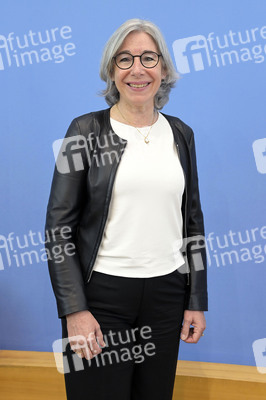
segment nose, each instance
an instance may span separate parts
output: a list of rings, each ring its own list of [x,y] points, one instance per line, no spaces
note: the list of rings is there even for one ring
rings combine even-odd
[[[131,68],[131,74],[134,75],[139,75],[143,74],[144,70],[144,68],[140,61],[140,57],[135,57],[134,60],[133,66]]]

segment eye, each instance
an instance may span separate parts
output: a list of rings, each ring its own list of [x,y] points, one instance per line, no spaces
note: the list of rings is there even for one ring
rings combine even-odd
[[[122,57],[124,58],[120,58],[119,61],[120,62],[129,62],[130,60],[130,58],[128,57]]]
[[[156,58],[155,59],[154,55],[147,54],[146,56],[146,53],[143,57],[143,61],[146,62],[150,62],[155,60]]]
[[[128,63],[132,62],[132,56],[126,53],[122,54],[121,54],[117,56],[117,62],[120,63]]]

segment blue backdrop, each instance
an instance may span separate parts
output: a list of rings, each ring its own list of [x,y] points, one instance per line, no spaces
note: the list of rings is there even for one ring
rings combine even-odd
[[[156,2],[143,0],[136,12],[136,5],[121,0],[88,2],[84,0],[38,2],[29,0],[2,2],[0,18],[0,115],[1,137],[0,155],[1,165],[0,290],[0,349],[52,351],[52,342],[59,338],[61,333],[42,243],[46,209],[54,165],[52,142],[63,137],[71,120],[78,115],[108,107],[98,92],[105,86],[98,76],[99,64],[104,44],[115,29],[127,19],[137,17],[151,20],[159,26],[164,34],[176,67],[182,76],[163,111],[179,117],[192,127],[195,133],[202,204],[205,216],[209,261],[208,273],[209,281],[210,311],[206,314],[208,328],[198,346],[181,343],[180,359],[237,364],[256,365],[251,343],[265,337],[265,315],[266,201],[265,65],[266,51],[266,2],[262,0],[244,1],[166,1],[159,7]]]

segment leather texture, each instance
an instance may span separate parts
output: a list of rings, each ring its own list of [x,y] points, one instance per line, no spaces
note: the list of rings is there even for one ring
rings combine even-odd
[[[49,272],[53,289],[56,299],[59,319],[71,313],[84,310],[89,310],[85,293],[85,288],[91,276],[93,267],[102,238],[107,218],[115,175],[123,156],[127,141],[119,137],[112,129],[110,122],[110,108],[86,114],[75,118],[71,123],[66,134],[65,139],[70,141],[78,135],[88,143],[89,152],[79,152],[82,157],[83,167],[77,171],[72,168],[69,172],[61,172],[55,167],[47,210],[45,230],[46,241],[45,245],[48,261]],[[171,126],[185,177],[185,189],[182,202],[183,230],[183,238],[204,238],[204,223],[199,194],[194,137],[192,129],[178,118],[163,114]],[[196,262],[194,240],[185,247],[186,272],[189,279],[187,287],[187,310],[207,310],[207,274],[206,251],[205,246],[200,247],[200,253],[203,266],[198,266]],[[63,250],[61,259],[55,256],[55,248]]]

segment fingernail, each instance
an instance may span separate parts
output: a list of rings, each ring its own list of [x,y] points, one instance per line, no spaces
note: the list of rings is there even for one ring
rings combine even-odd
[[[186,339],[186,335],[185,334],[181,334],[181,338],[182,340]]]

